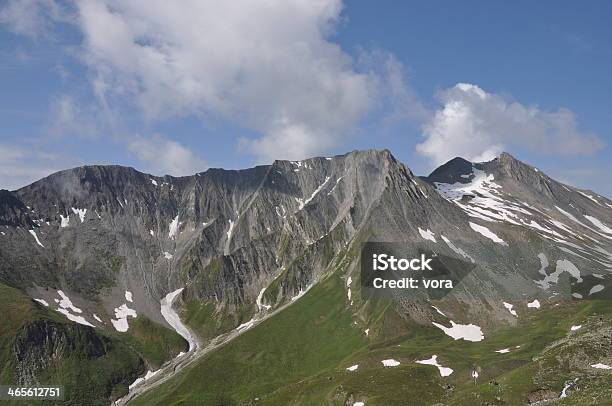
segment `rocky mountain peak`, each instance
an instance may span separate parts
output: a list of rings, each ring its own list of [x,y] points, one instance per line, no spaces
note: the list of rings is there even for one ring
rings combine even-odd
[[[27,227],[32,225],[32,222],[29,217],[28,214],[29,209],[11,192],[7,190],[0,190],[0,226],[10,226],[14,227],[18,226]]]
[[[472,162],[460,157],[455,157],[449,161],[434,170],[426,179],[431,182],[452,183],[465,183],[469,180],[465,178],[472,173]]]

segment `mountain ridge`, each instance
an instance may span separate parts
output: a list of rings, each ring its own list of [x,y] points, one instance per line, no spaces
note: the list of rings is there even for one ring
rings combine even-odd
[[[157,177],[123,166],[87,166],[59,172],[13,192],[0,192],[0,222],[4,226],[0,239],[0,282],[18,289],[44,311],[61,314],[102,334],[110,334],[139,352],[144,344],[133,341],[142,334],[143,324],[171,338],[179,315],[170,322],[160,306],[176,307],[185,328],[206,345],[252,328],[279,309],[298,301],[317,285],[333,276],[343,278],[345,291],[341,311],[353,316],[355,328],[370,331],[373,338],[383,333],[368,324],[372,318],[381,316],[371,300],[360,296],[358,269],[360,245],[366,241],[394,241],[451,258],[468,272],[460,287],[436,307],[456,320],[477,324],[486,336],[505,325],[518,323],[502,302],[522,303],[525,296],[548,304],[550,293],[566,299],[575,295],[590,296],[589,291],[602,282],[592,274],[605,274],[612,257],[607,230],[612,206],[600,196],[570,189],[505,153],[490,162],[476,163],[455,159],[437,169],[428,177],[418,177],[387,150],[370,150],[297,161],[276,160],[273,164],[242,170],[213,169],[185,177]],[[397,301],[388,307],[392,320],[409,320],[424,328],[437,318],[426,297],[418,301]],[[555,264],[558,272],[578,277],[575,286],[550,282]],[[178,351],[177,345],[162,355],[172,366]],[[152,369],[150,354],[140,352],[140,357]],[[149,340],[147,344],[159,348],[165,344]],[[579,272],[565,266],[568,259]],[[548,265],[542,266],[540,254],[545,256]]]

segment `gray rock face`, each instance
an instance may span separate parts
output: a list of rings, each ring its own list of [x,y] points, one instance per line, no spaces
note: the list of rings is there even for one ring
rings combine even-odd
[[[0,190],[0,226],[8,227],[9,226],[15,227],[20,226],[24,227],[33,226],[33,224],[29,219],[27,207],[12,193],[6,190]]]
[[[77,356],[89,359],[98,358],[104,355],[111,344],[110,340],[97,336],[94,331],[78,324],[66,325],[46,320],[40,320],[24,327],[19,333],[14,342],[12,352],[14,358],[13,362],[17,369],[17,385],[34,385],[39,384],[37,376],[51,365],[50,364],[71,356]]]
[[[55,291],[62,288],[96,328],[114,329],[110,321],[122,303],[155,321],[165,324],[158,303],[168,293],[184,286],[182,301],[211,305],[217,318],[229,318],[233,327],[256,315],[286,303],[318,281],[325,273],[339,266],[355,279],[359,256],[351,255],[363,241],[391,241],[417,244],[435,252],[474,263],[476,267],[448,299],[451,313],[455,308],[459,317],[491,324],[514,319],[501,302],[564,295],[558,288],[568,279],[567,292],[588,297],[594,285],[606,284],[612,262],[612,202],[593,193],[570,188],[506,154],[488,163],[471,163],[457,157],[421,180],[387,151],[358,151],[331,158],[314,158],[298,162],[278,161],[271,165],[236,171],[214,169],[189,177],[156,177],[119,166],[87,166],[57,173],[19,190],[0,193],[0,281],[54,304]],[[424,305],[398,302],[404,313],[423,322],[428,320]],[[95,313],[101,317],[101,322],[91,317]],[[126,291],[131,293],[132,301],[127,301]]]

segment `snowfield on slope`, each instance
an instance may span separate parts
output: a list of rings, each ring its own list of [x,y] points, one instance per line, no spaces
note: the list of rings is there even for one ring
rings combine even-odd
[[[472,229],[478,233],[491,240],[496,243],[506,246],[508,246],[508,244],[489,229],[487,227],[483,226],[470,222],[469,224]]]
[[[136,318],[137,314],[135,310],[128,307],[126,302],[119,307],[114,309],[115,313],[115,319],[111,319],[111,322],[116,330],[120,332],[127,332],[129,328],[129,324],[127,318],[130,317]]]
[[[437,242],[433,232],[430,229],[424,230],[419,227],[418,226],[418,230],[420,234],[423,239],[431,241],[435,243]]]
[[[423,360],[419,360],[415,361],[416,363],[426,365],[431,365],[437,367],[441,376],[443,377],[450,376],[454,371],[453,369],[446,367],[441,366],[437,361],[437,355],[434,354],[430,359]]]
[[[180,318],[172,307],[174,301],[178,295],[182,292],[184,288],[181,288],[169,293],[161,300],[160,305],[161,314],[171,327],[180,335],[188,341],[189,345],[189,351],[196,349],[198,344],[196,339],[192,335],[187,327],[181,322]]]
[[[445,334],[451,337],[456,340],[462,339],[468,341],[476,342],[484,340],[484,335],[482,331],[481,327],[473,324],[458,324],[451,320],[450,319],[451,326],[450,328],[436,322],[432,322],[433,325],[444,331]]]

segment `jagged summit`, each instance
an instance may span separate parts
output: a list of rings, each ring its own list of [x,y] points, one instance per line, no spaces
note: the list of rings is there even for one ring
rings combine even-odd
[[[65,189],[70,190],[71,186],[82,185],[87,189],[94,190],[102,184],[139,183],[148,183],[152,180],[165,182],[185,183],[196,177],[205,177],[209,176],[216,179],[238,177],[248,177],[254,173],[262,173],[272,167],[280,167],[288,165],[294,162],[308,162],[367,158],[371,160],[379,159],[383,161],[398,162],[389,149],[370,149],[366,150],[354,150],[343,154],[330,157],[317,156],[296,161],[288,160],[276,160],[271,164],[239,169],[209,168],[205,171],[183,176],[164,175],[158,176],[141,171],[129,166],[96,164],[97,165],[85,165],[58,171],[14,191],[20,195],[22,190],[44,188],[45,185],[55,189]]]
[[[467,179],[461,175],[470,175],[472,172],[472,162],[460,157],[456,157],[437,168],[428,176],[423,178],[431,182],[453,183],[457,182],[466,183]]]

